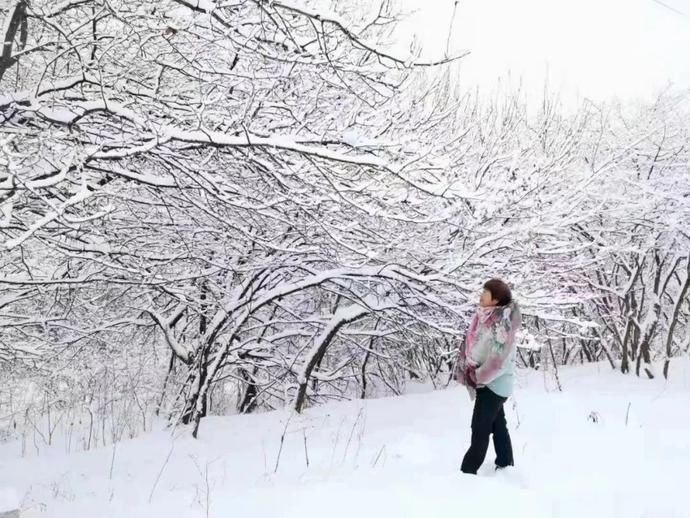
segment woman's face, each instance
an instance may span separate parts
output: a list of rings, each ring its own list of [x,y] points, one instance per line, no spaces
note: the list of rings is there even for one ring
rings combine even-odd
[[[484,289],[481,294],[480,299],[480,306],[483,307],[489,307],[494,306],[498,303],[497,302],[492,296],[491,292],[488,290]]]

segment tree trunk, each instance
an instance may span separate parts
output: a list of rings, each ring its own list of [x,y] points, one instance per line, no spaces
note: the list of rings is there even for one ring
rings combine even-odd
[[[194,424],[192,436],[197,437],[199,427],[201,419],[206,416],[208,408],[208,395],[210,392],[207,387],[208,379],[208,366],[209,352],[212,344],[204,343],[196,359],[198,361],[196,379],[197,383],[193,384],[194,392],[188,400],[186,404],[182,419],[182,424]],[[199,336],[204,337],[207,330],[208,321],[206,313],[208,308],[207,301],[208,286],[206,281],[203,281],[200,287],[200,305],[201,313],[199,323]]]
[[[366,315],[369,311],[363,307],[354,308],[350,306],[336,312],[324,331],[320,336],[316,338],[315,342],[305,361],[302,371],[298,376],[298,381],[299,385],[297,394],[294,404],[294,408],[297,413],[301,412],[305,401],[308,384],[312,373],[317,364],[319,358],[322,358],[333,339],[344,325],[348,324]]]
[[[241,370],[241,375],[246,382],[246,388],[238,408],[240,413],[247,414],[253,412],[257,406],[257,400],[258,390],[254,378],[258,371],[258,367],[255,366],[250,374],[244,369]]]
[[[10,68],[17,60],[13,56],[13,46],[16,38],[19,31],[19,45],[17,50],[20,51],[25,48],[28,36],[28,25],[26,12],[27,4],[27,0],[20,0],[15,2],[14,6],[9,8],[6,16],[10,23],[6,23],[7,31],[1,35],[2,39],[2,48],[0,52],[0,81],[6,70]]]
[[[366,399],[367,381],[366,368],[370,357],[374,347],[375,339],[372,335],[361,367],[361,377],[362,375],[361,388],[360,399]],[[376,331],[380,322],[380,318],[376,320],[373,330]]]
[[[626,340],[623,344],[622,352],[621,367],[621,373],[626,374],[630,372],[629,356],[628,349],[628,344]]]
[[[663,369],[663,375],[665,379],[668,379],[670,364],[673,352],[672,348],[673,342],[673,337],[679,318],[680,311],[682,307],[683,302],[686,301],[690,293],[690,257],[687,258],[686,278],[679,295],[675,302],[671,318],[671,322],[668,328],[666,339],[666,356]]]
[[[170,361],[167,372],[165,377],[160,399],[157,406],[155,414],[158,416],[164,400],[168,384],[171,377],[175,371],[175,363],[176,355],[174,351],[171,351]]]

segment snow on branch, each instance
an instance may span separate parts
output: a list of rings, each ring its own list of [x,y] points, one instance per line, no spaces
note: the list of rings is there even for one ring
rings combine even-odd
[[[273,0],[268,4],[263,0],[251,0],[261,7],[267,6],[276,11],[283,11],[307,17],[312,19],[321,24],[333,25],[349,39],[355,47],[365,50],[399,65],[407,67],[433,67],[454,62],[468,55],[470,52],[464,52],[454,56],[428,61],[417,60],[413,57],[403,59],[395,56],[367,42],[350,28],[351,24],[335,13],[321,9],[315,9],[284,0]]]

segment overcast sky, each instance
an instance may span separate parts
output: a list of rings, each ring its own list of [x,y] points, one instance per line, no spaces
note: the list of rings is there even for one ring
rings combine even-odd
[[[509,73],[514,82],[520,80],[527,91],[542,91],[547,75],[551,90],[557,90],[567,97],[586,97],[598,101],[613,97],[625,99],[649,97],[671,83],[677,88],[690,88],[690,0],[557,0],[459,0],[452,31],[451,48],[472,51],[461,65],[461,79],[467,87],[478,85],[490,91],[500,77],[505,79]],[[403,32],[417,32],[424,43],[426,54],[443,54],[455,0],[405,0],[410,8],[419,10],[407,23]]]

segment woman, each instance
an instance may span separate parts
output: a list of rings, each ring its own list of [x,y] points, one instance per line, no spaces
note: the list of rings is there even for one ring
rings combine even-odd
[[[463,460],[461,469],[464,473],[475,474],[483,463],[488,449],[490,435],[493,434],[493,441],[496,454],[496,469],[501,469],[514,464],[511,440],[508,430],[503,405],[512,394],[515,365],[515,336],[521,324],[521,315],[508,286],[502,280],[492,279],[484,285],[479,309],[472,320],[464,342],[460,349],[456,366],[456,380],[468,388],[472,397],[476,396],[471,425],[472,429],[471,444]]]

